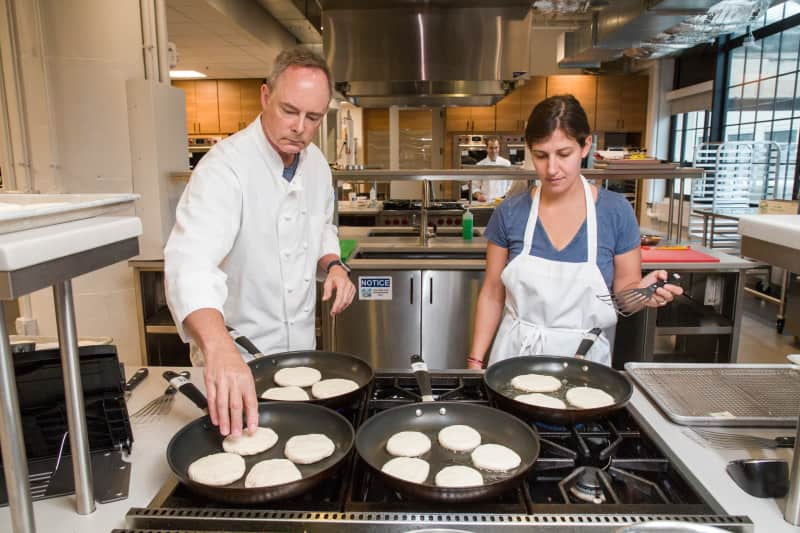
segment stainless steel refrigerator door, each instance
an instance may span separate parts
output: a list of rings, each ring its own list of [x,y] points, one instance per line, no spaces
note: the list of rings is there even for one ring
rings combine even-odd
[[[466,359],[470,346],[478,295],[484,276],[484,270],[441,271],[431,270],[422,272],[422,302],[421,353],[429,368],[435,369],[458,368],[466,368]]]
[[[364,359],[375,369],[406,369],[410,366],[410,355],[420,353],[420,334],[421,312],[420,300],[421,274],[420,270],[404,271],[365,271],[355,270],[351,276],[357,287],[356,297],[348,309],[336,318],[334,346],[335,351],[353,354]],[[392,277],[392,299],[386,300],[366,299],[362,297],[359,277]]]

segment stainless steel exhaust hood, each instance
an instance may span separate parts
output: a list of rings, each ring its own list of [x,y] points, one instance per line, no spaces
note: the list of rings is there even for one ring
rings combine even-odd
[[[524,77],[529,69],[531,16],[530,2],[489,2],[446,2],[384,1],[370,2],[368,9],[354,8],[355,2],[323,1],[323,49],[340,92],[362,107],[381,107],[392,105],[422,106],[455,105],[492,105],[509,91],[515,78]]]

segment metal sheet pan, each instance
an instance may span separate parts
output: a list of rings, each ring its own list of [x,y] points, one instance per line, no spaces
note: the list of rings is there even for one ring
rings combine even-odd
[[[673,422],[683,425],[696,426],[746,426],[795,427],[800,413],[800,367],[793,365],[682,364],[643,363],[626,363],[625,368],[631,378]]]
[[[1,193],[0,198],[0,234],[10,233],[103,215],[129,207],[141,195],[128,193],[116,194],[31,194]]]

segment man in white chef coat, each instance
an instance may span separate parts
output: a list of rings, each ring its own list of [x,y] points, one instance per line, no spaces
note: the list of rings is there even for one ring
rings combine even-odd
[[[351,303],[356,290],[339,258],[338,232],[332,221],[335,200],[330,169],[323,153],[310,142],[326,113],[332,93],[332,77],[324,60],[308,50],[300,48],[281,52],[261,91],[262,114],[243,130],[215,145],[196,167],[176,209],[176,222],[164,251],[167,301],[182,339],[194,343],[193,362],[199,365],[198,355],[204,356],[204,375],[211,420],[223,435],[241,435],[240,421],[244,413],[247,431],[254,431],[258,424],[258,406],[252,373],[244,360],[252,357],[238,349],[226,330],[226,324],[248,337],[264,354],[315,348],[315,309],[316,279],[324,280],[322,299],[327,301],[335,294],[331,314],[338,314]]]
[[[495,199],[504,197],[511,184],[510,180],[484,180],[473,182],[473,199],[482,202],[493,202]],[[475,164],[478,166],[500,166],[511,167],[510,161],[499,155],[500,151],[500,143],[498,138],[494,137],[490,137],[487,141],[487,157]]]

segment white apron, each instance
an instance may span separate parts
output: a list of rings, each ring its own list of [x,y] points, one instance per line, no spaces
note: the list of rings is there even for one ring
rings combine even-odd
[[[550,260],[530,255],[538,215],[540,189],[536,190],[526,226],[522,252],[504,268],[501,278],[506,290],[505,309],[492,349],[489,364],[520,355],[551,355],[574,356],[586,331],[599,326],[603,331],[586,356],[590,360],[611,366],[610,343],[618,319],[612,307],[598,299],[596,295],[608,293],[608,288],[597,265],[597,222],[595,206],[589,184],[581,177],[586,200],[587,262],[575,263]]]

